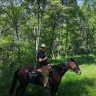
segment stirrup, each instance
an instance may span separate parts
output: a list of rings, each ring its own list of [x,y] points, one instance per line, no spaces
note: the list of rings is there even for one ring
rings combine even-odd
[[[35,74],[36,72],[35,71],[31,71],[31,72],[28,73],[30,74]]]
[[[47,89],[51,89],[51,87],[50,86],[46,86],[43,88]]]
[[[51,85],[49,81],[48,81],[46,85],[45,87],[44,85],[45,89],[50,89],[51,87]]]
[[[34,71],[30,72],[33,73],[37,73]]]

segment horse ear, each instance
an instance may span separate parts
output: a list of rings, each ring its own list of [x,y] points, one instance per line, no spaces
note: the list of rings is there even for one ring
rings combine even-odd
[[[71,57],[71,61],[74,61],[73,57],[72,59]]]

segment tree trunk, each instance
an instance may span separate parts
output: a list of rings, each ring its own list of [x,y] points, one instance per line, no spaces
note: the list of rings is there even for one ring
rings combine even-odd
[[[61,57],[60,52],[60,46],[61,34],[61,29],[59,27],[58,34],[59,34],[58,41],[58,50],[57,48],[58,52],[58,59]]]
[[[88,36],[89,28],[86,28],[86,54],[88,57]]]
[[[18,31],[18,26],[16,24],[15,28],[16,27],[15,31],[16,29],[17,41],[18,41],[17,48],[18,55],[18,59],[20,66],[21,67],[22,67],[21,63],[21,59],[20,48],[19,40]]]
[[[66,43],[65,48],[65,57],[67,57],[68,53],[67,53],[68,41],[68,28],[69,20],[67,23],[66,34],[66,41],[65,45]]]
[[[36,58],[37,56],[39,46],[40,38],[40,1],[38,1],[38,23],[37,30],[35,30],[36,32]],[[37,62],[37,59],[36,60]]]
[[[54,38],[55,30],[55,18],[53,19],[54,21],[53,22],[52,31],[52,35],[50,45],[49,56],[51,57],[52,54],[53,56],[53,51],[52,53],[53,47]]]

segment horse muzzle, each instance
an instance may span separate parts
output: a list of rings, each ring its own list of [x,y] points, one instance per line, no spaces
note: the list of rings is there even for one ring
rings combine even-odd
[[[81,73],[81,71],[77,71],[76,74],[80,75]]]

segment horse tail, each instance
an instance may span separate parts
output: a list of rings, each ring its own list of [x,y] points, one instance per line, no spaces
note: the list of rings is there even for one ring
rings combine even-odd
[[[13,93],[15,88],[18,77],[17,79],[17,73],[18,73],[20,69],[19,69],[15,71],[13,80],[11,86],[9,90],[9,96],[12,96]]]

